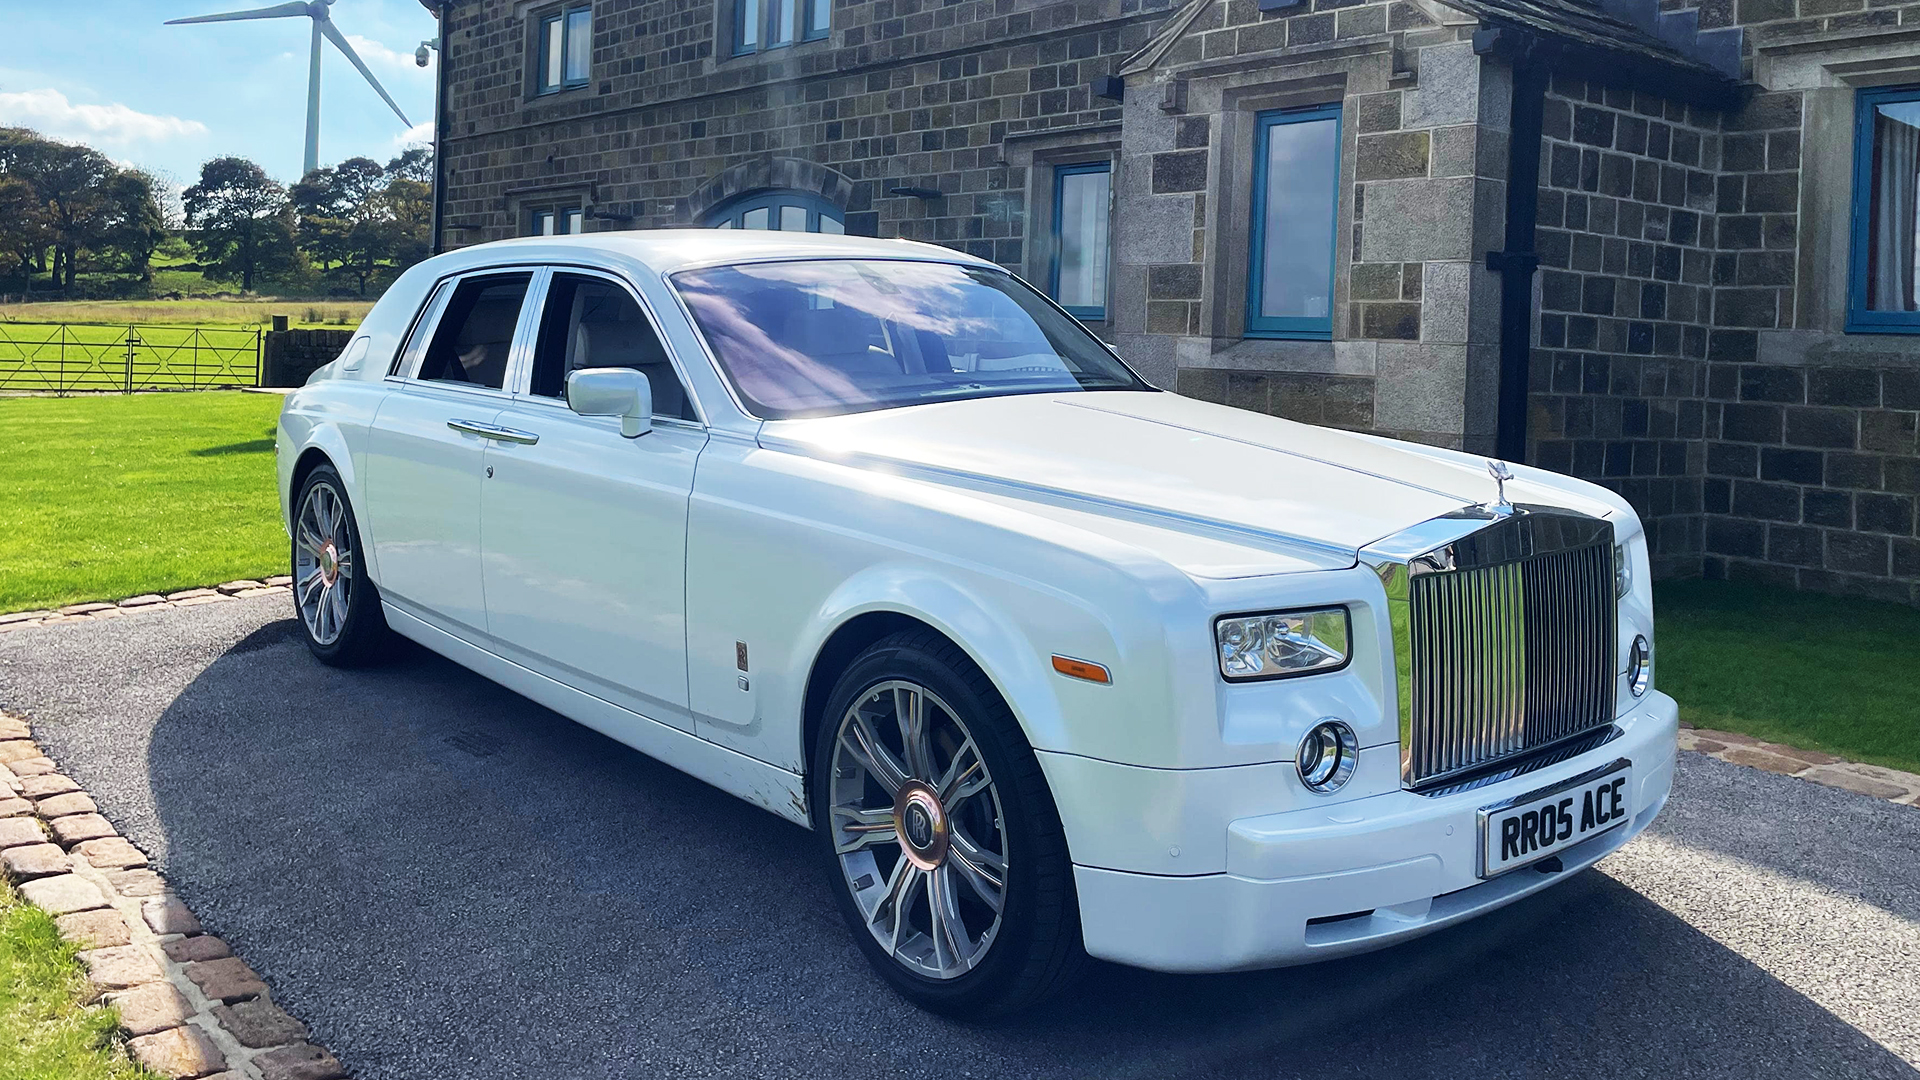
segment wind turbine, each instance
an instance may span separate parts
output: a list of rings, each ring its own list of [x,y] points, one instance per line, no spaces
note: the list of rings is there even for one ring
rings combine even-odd
[[[295,0],[263,8],[169,20],[166,25],[252,20],[304,16],[312,20],[312,28],[303,177],[318,168],[318,141],[322,43],[323,37],[334,44],[363,76],[406,126],[411,129],[412,123],[389,95],[330,19],[328,9],[335,0]]]

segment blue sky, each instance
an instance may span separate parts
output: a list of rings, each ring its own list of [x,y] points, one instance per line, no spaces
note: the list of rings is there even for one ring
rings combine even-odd
[[[60,3],[0,0],[0,125],[32,127],[52,137],[93,145],[116,160],[163,171],[183,187],[195,182],[202,161],[228,154],[249,157],[282,181],[297,180],[302,161],[310,22],[305,17],[187,26],[162,26],[167,19],[269,6],[276,0],[72,0]],[[431,141],[435,68],[416,68],[412,54],[421,40],[435,37],[436,22],[417,0],[336,0],[332,19],[416,127],[410,132],[331,44],[323,46],[320,159],[323,166],[360,154],[384,162],[412,141]]]

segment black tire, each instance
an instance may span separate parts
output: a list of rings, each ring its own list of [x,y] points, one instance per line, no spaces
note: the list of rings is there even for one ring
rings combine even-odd
[[[301,635],[311,653],[322,662],[335,667],[359,667],[379,662],[388,656],[391,639],[377,588],[364,572],[364,549],[344,483],[332,464],[320,464],[305,476],[294,499],[290,545],[291,563],[295,570],[293,607]],[[300,532],[303,512],[316,488],[326,488],[338,501],[341,512],[341,527],[353,557],[346,595],[346,612],[331,642],[318,638],[303,606],[303,591],[300,576],[301,545]]]
[[[1059,816],[1038,762],[1011,711],[987,677],[961,649],[931,630],[897,632],[857,656],[837,681],[818,724],[812,753],[811,816],[831,887],[855,941],[879,975],[907,1000],[928,1011],[957,1017],[984,1018],[1024,1009],[1062,991],[1078,976],[1085,963],[1071,864]],[[998,794],[1006,867],[1001,922],[983,957],[966,973],[946,978],[929,977],[895,959],[870,930],[836,847],[831,814],[835,744],[849,709],[882,683],[895,680],[917,683],[943,701],[970,734]]]

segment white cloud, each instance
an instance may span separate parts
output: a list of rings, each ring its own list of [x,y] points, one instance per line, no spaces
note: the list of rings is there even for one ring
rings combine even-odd
[[[118,102],[102,105],[71,102],[60,90],[37,89],[17,92],[0,92],[0,121],[33,128],[48,136],[96,143],[159,142],[181,137],[207,134],[208,128],[198,121],[169,116],[142,113]]]
[[[432,145],[434,138],[434,122],[426,121],[414,125],[406,131],[393,137],[392,143],[394,150],[401,150],[416,145]]]

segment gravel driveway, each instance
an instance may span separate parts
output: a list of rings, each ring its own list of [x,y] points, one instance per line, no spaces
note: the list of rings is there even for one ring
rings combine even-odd
[[[1100,966],[1072,997],[1037,1014],[982,1028],[929,1018],[900,1003],[870,977],[835,911],[806,834],[419,650],[376,672],[338,673],[312,661],[298,642],[284,598],[259,598],[103,622],[32,628],[0,637],[0,705],[32,717],[41,741],[129,838],[149,852],[196,912],[268,979],[275,996],[359,1077],[1037,1077],[1041,1076],[1916,1077],[1920,1043],[1920,811],[1685,753],[1673,802],[1652,831],[1595,869],[1507,910],[1394,950],[1299,970],[1184,978]]]

